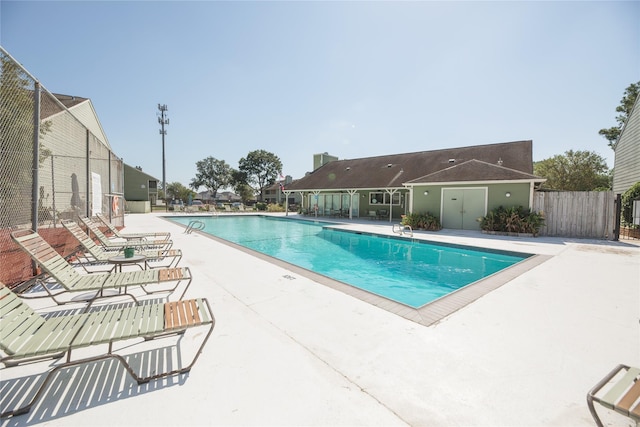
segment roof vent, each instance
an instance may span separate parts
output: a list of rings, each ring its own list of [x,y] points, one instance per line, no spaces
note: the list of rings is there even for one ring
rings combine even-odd
[[[351,168],[350,167],[346,167],[345,171],[346,169],[348,172]]]
[[[391,168],[393,166],[390,162],[388,165],[387,163],[387,168]]]
[[[450,159],[449,158],[448,163],[451,163],[449,164],[455,163],[455,159]]]
[[[503,165],[503,160],[500,158],[502,157],[500,157],[497,163],[500,167],[501,166]]]

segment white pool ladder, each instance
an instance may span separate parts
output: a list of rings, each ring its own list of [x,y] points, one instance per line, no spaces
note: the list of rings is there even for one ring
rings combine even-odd
[[[191,220],[187,226],[184,232],[186,234],[190,234],[194,230],[203,230],[205,227],[205,223],[199,220]]]
[[[400,235],[409,234],[412,238],[413,236],[413,231],[411,226],[409,225],[397,224],[393,224],[392,227],[392,232]]]

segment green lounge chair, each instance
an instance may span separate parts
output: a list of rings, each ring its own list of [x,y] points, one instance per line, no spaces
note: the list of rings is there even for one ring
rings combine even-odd
[[[94,269],[88,269],[87,266],[101,265],[108,265],[109,270],[113,269],[113,265],[108,264],[109,259],[123,252],[123,247],[116,251],[108,250],[103,246],[98,245],[84,231],[76,222],[69,220],[62,220],[62,225],[71,233],[84,249],[84,252],[75,253],[80,265],[88,272],[98,271]],[[148,261],[152,262],[151,267],[164,267],[169,268],[177,266],[182,257],[182,252],[178,249],[172,249],[166,250],[163,249],[159,250],[154,250],[138,251],[137,255],[144,255]],[[169,263],[165,262],[169,259]],[[159,260],[159,263],[154,262]]]
[[[120,239],[116,240],[108,238],[100,229],[97,224],[93,222],[90,218],[84,217],[79,217],[80,221],[89,229],[88,234],[94,233],[93,234],[105,248],[113,250],[128,247],[151,249],[170,249],[173,243],[171,240],[158,239],[150,240],[152,239],[143,238],[132,240]]]
[[[104,290],[116,290],[130,296],[136,302],[136,297],[126,292],[129,287],[139,287],[147,294],[159,292],[174,292],[183,280],[187,280],[187,285],[179,299],[183,298],[192,280],[189,268],[171,268],[153,269],[115,273],[103,273],[81,274],[70,264],[34,230],[20,230],[10,234],[12,239],[40,266],[44,272],[63,289],[55,292],[51,290],[46,282],[41,282],[45,291],[56,303],[61,305],[69,302],[59,301],[56,296],[69,292],[97,292],[94,296],[88,299],[90,305],[97,297],[106,297]],[[147,290],[148,286],[154,287],[161,283],[169,283],[175,282],[173,288],[153,290]]]
[[[592,388],[587,395],[587,401],[589,409],[598,427],[604,427],[594,407],[594,401],[599,403],[605,407],[621,414],[635,421],[636,424],[640,422],[640,368],[620,364]],[[606,386],[608,388],[606,392],[600,393]]]
[[[0,352],[0,361],[6,369],[19,364],[43,359],[60,358],[66,354],[66,361],[53,367],[48,373],[30,402],[15,409],[2,411],[0,418],[20,415],[28,412],[46,389],[55,372],[64,368],[107,359],[115,359],[124,365],[129,374],[140,384],[164,377],[188,372],[196,362],[215,326],[215,320],[208,301],[203,298],[162,303],[146,301],[141,305],[131,304],[105,305],[84,313],[53,313],[45,319],[0,282]],[[113,353],[113,343],[127,340],[140,339],[145,340],[184,333],[191,328],[208,327],[208,331],[191,362],[186,366],[145,376],[136,372],[124,355]],[[72,359],[72,351],[80,348],[106,346],[107,348],[94,355],[85,356],[76,360]],[[177,348],[181,361],[182,357],[178,340]],[[174,366],[174,362],[167,365]]]
[[[169,240],[171,235],[169,232],[159,232],[137,233],[122,233],[102,214],[96,214],[95,216],[101,223],[107,227],[114,237],[122,239],[133,240],[138,240],[144,238],[153,238],[156,240]]]

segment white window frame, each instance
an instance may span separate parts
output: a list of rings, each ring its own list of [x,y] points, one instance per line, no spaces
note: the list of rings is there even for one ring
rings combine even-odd
[[[389,206],[390,193],[386,192],[369,192],[369,204],[372,205]],[[398,192],[391,194],[391,197],[392,202],[391,206],[401,206],[401,194]],[[377,202],[380,198],[383,202]],[[374,202],[374,194],[375,196],[376,202]]]

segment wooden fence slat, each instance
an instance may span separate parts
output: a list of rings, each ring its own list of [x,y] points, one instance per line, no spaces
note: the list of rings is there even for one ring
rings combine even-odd
[[[612,239],[613,235],[615,208],[615,196],[612,191],[606,192],[536,192],[532,209],[537,212],[544,211],[545,219],[545,224],[540,231],[540,235],[549,236]]]

